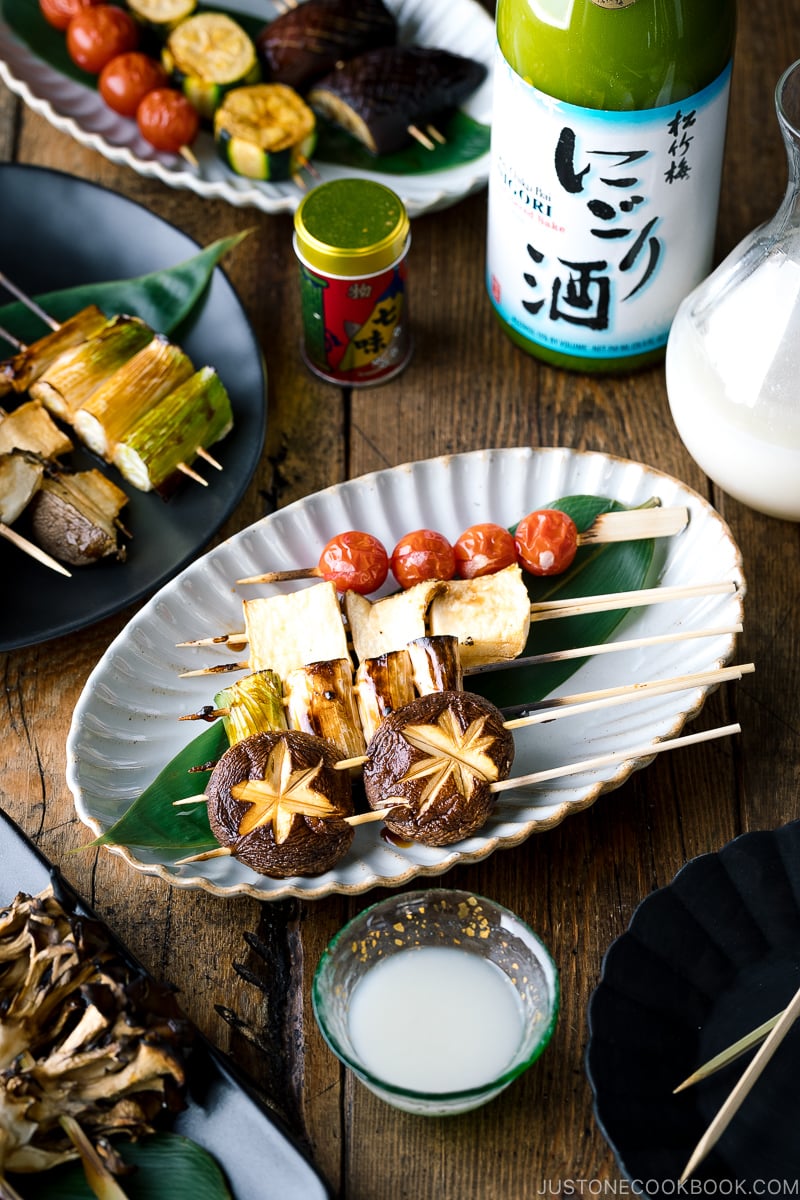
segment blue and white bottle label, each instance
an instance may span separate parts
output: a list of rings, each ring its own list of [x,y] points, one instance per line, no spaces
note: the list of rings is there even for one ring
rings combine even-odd
[[[509,65],[498,46],[495,69],[487,249],[487,288],[497,312],[518,334],[547,349],[580,358],[624,358],[663,347],[678,304],[710,271],[717,214],[731,71],[730,65],[711,85],[695,95],[664,107],[630,112],[592,110],[561,102],[528,85]]]

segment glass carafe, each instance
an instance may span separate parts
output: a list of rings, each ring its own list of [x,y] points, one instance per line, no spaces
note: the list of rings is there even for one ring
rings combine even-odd
[[[684,444],[696,462],[720,488],[753,509],[778,518],[800,521],[800,60],[787,69],[776,87],[776,109],[789,163],[788,189],[776,215],[745,238],[715,271],[682,302],[672,325],[667,346],[666,379],[672,416]]]

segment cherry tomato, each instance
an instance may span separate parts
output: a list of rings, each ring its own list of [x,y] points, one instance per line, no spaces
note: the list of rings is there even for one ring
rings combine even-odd
[[[530,513],[521,520],[516,528],[515,541],[518,557],[524,567],[533,575],[553,575],[562,573],[571,565],[577,551],[578,533],[575,523],[567,514],[555,509],[544,509]]]
[[[123,116],[134,117],[141,101],[150,91],[168,85],[167,72],[158,61],[141,52],[134,51],[115,56],[107,63],[100,73],[98,85],[101,96],[111,109]]]
[[[99,74],[107,63],[116,56],[136,49],[139,38],[138,27],[135,20],[129,12],[110,4],[98,4],[80,10],[68,23],[66,41],[68,52],[75,65],[92,74]]]
[[[199,129],[199,114],[182,93],[170,88],[157,88],[146,95],[137,107],[136,118],[142,136],[158,150],[170,153],[178,153],[193,142]]]
[[[390,559],[391,570],[400,586],[406,589],[418,583],[433,580],[448,580],[454,577],[456,564],[453,547],[443,535],[430,529],[421,529],[407,534],[396,544]]]
[[[49,24],[62,32],[66,31],[70,21],[81,9],[98,4],[102,0],[40,0],[40,10]]]
[[[508,530],[496,523],[481,523],[470,527],[462,533],[454,545],[454,549],[457,571],[461,578],[469,579],[497,572],[517,562],[517,553],[514,538]]]
[[[323,578],[333,582],[340,592],[353,591],[363,595],[374,591],[382,585],[388,576],[389,562],[387,553],[382,543],[370,534],[354,530],[337,535],[329,541],[323,550],[318,563],[318,569]]]

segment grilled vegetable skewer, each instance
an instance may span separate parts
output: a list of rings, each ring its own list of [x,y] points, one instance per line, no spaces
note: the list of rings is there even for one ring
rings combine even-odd
[[[335,68],[337,64],[376,47],[394,44],[397,38],[397,22],[380,0],[362,0],[355,5],[349,0],[306,0],[303,4],[286,11],[264,26],[256,38],[256,47],[263,66],[265,79],[287,85],[301,92]]]

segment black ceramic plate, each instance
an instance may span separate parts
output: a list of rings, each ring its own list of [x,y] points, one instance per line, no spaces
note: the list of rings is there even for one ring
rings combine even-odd
[[[209,1151],[225,1173],[234,1200],[323,1200],[331,1195],[317,1174],[290,1139],[235,1075],[224,1059],[198,1036],[188,1064],[188,1107],[171,1123],[173,1131],[185,1135]],[[54,881],[61,902],[80,912],[98,918],[71,890],[11,819],[0,808],[0,905],[8,904],[19,891],[35,895]]]
[[[224,472],[213,471],[208,488],[189,482],[167,502],[124,485],[131,499],[122,516],[133,534],[125,563],[108,561],[73,570],[72,578],[66,578],[29,558],[5,541],[0,541],[0,651],[34,644],[84,628],[153,592],[204,548],[240,501],[259,460],[265,432],[265,370],[259,344],[235,292],[222,270],[217,269],[201,306],[179,339],[195,365],[214,365],[230,394],[235,422],[232,432],[214,448]],[[177,264],[196,254],[201,248],[184,233],[137,204],[102,187],[62,173],[26,165],[0,164],[0,271],[31,295],[88,282],[129,278]],[[79,450],[70,458],[75,467],[101,465]],[[11,351],[0,341],[0,358]],[[14,298],[0,293],[0,305]]]
[[[690,861],[668,886],[645,898],[634,914],[627,931],[611,945],[604,959],[601,980],[590,1001],[587,1068],[595,1099],[595,1114],[626,1178],[642,1185],[651,1195],[680,1195],[676,1185],[695,1147],[755,1051],[675,1096],[672,1090],[702,1064],[785,1007],[800,983],[800,821],[775,830],[742,835],[717,852]],[[716,1146],[692,1177],[705,1194],[774,1194],[796,1193],[800,1169],[800,1082],[800,1026],[794,1026],[766,1068]]]

